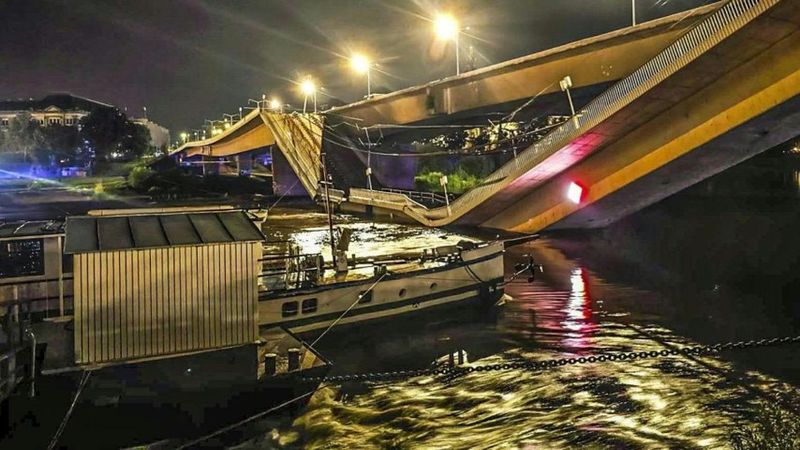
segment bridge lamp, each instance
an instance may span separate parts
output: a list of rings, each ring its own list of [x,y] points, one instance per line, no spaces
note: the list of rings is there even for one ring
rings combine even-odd
[[[276,98],[273,98],[269,100],[269,108],[272,110],[282,112],[282,104],[280,100]]]
[[[365,55],[361,54],[354,54],[351,58],[351,66],[354,71],[359,74],[366,74],[367,82],[367,97],[369,98],[371,95],[371,74],[370,76],[371,62]]]
[[[186,132],[181,132],[180,135],[181,138],[184,143],[187,142],[188,137],[188,133]]]
[[[566,195],[569,200],[578,205],[585,197],[586,188],[579,183],[572,181],[568,186]]]
[[[434,31],[438,39],[446,41],[453,40],[455,45],[456,67],[456,75],[460,75],[459,46],[459,38],[460,30],[458,21],[451,14],[438,14],[433,22]]]
[[[307,102],[309,97],[313,98],[314,109],[314,113],[318,112],[317,111],[317,103],[316,96],[317,86],[311,78],[306,78],[301,82],[300,87],[300,91],[304,96],[304,100],[303,113],[306,113]]]

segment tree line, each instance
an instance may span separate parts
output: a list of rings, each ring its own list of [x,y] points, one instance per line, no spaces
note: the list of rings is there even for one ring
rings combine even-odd
[[[147,128],[128,119],[124,113],[115,108],[97,108],[81,119],[78,127],[55,124],[43,126],[27,112],[21,113],[11,120],[5,130],[0,129],[0,160],[7,162],[21,162],[53,167],[80,166],[88,166],[98,162],[117,161],[131,161],[144,155],[152,150],[150,136]]]

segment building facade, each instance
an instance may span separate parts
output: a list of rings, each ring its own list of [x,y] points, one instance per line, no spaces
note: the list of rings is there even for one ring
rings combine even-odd
[[[39,100],[30,99],[26,100],[10,100],[0,101],[0,129],[8,127],[15,117],[23,113],[27,113],[42,126],[58,125],[67,126],[78,126],[81,119],[97,108],[113,108],[113,106],[102,102],[68,94],[51,94]]]

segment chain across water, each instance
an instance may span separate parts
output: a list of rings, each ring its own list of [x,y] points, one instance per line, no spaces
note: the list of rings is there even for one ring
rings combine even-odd
[[[586,357],[553,359],[540,361],[520,361],[498,364],[479,366],[450,366],[380,372],[369,372],[365,373],[303,378],[307,382],[323,382],[374,381],[430,375],[460,375],[477,372],[520,370],[528,370],[532,371],[550,369],[562,366],[578,364],[590,364],[609,361],[634,361],[638,359],[649,359],[673,356],[699,356],[713,354],[728,350],[733,350],[794,344],[800,343],[800,335],[756,340],[720,343],[710,345],[686,347],[679,349],[671,349],[608,353]]]

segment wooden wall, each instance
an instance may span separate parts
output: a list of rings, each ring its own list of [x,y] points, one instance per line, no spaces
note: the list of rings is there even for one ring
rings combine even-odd
[[[74,258],[74,302],[75,331],[74,336],[75,362],[81,364],[113,361],[200,350],[252,342],[257,339],[258,260],[261,256],[260,242],[229,243],[99,252],[76,254]]]

